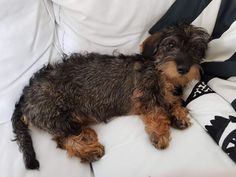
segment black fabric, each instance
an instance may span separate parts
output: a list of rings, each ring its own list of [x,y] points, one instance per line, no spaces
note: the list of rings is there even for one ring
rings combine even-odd
[[[236,63],[236,51],[233,56],[232,56],[226,61],[235,61]]]
[[[219,38],[224,32],[228,30],[231,25],[236,19],[236,1],[234,0],[222,0],[213,31],[211,38],[212,39]],[[224,61],[220,62],[213,62],[203,63],[202,66],[204,73],[204,74],[208,75],[202,78],[210,80],[210,77],[218,77],[224,79],[226,79],[232,76],[236,76],[236,51],[230,58]]]
[[[225,139],[223,143],[222,148],[229,156],[235,163],[236,161],[236,130],[233,130]]]
[[[218,145],[220,140],[220,139],[222,136],[222,135],[229,124],[231,124],[230,128],[231,127],[235,127],[236,119],[236,117],[230,115],[229,118],[227,118],[219,116],[215,116],[215,119],[211,120],[211,125],[206,125],[205,127],[210,135],[215,141]],[[236,162],[236,129],[232,129],[227,135],[224,139],[221,148],[222,148],[224,152],[226,152],[231,159],[235,162]]]
[[[208,83],[212,78],[213,80],[214,76],[210,76],[210,75],[203,74],[201,77],[201,80],[205,82],[206,83]]]
[[[202,66],[204,73],[203,77],[202,77],[205,82],[207,82],[213,78],[218,77],[222,79],[228,79],[229,77],[236,76],[236,51],[232,56],[224,61],[220,62],[207,62],[202,64]],[[216,21],[211,38],[212,39],[220,38],[223,33],[228,30],[231,25],[236,19],[236,1],[234,0],[222,0],[220,6]],[[234,108],[236,111],[236,101],[233,101],[231,104]]]
[[[192,90],[192,91],[186,100],[184,104],[184,106],[188,105],[188,103],[189,103],[193,100],[205,94],[214,93],[215,93],[210,87],[203,82],[198,82],[194,87]]]
[[[204,71],[204,75],[205,74],[209,76],[220,77],[218,78],[226,79],[233,76],[236,76],[236,63],[235,61],[227,60],[228,61],[220,62],[206,62],[201,65]]]
[[[228,118],[226,118],[219,116],[215,116],[215,119],[214,119],[210,121],[211,125],[206,125],[205,127],[210,135],[215,141],[218,145],[221,136],[222,136],[223,133],[225,129],[228,125],[230,121]]]
[[[236,1],[234,0],[222,0],[221,3],[219,11],[217,17],[214,29],[213,28],[212,39],[219,38],[230,26],[236,19]]]
[[[197,17],[205,8],[211,1],[212,0],[176,0],[168,10],[165,14],[149,31],[150,34],[152,34],[156,32],[161,30],[161,29],[171,25],[179,23],[184,23],[182,22],[189,24],[193,22]]]
[[[236,111],[236,99],[234,99],[231,104],[235,111]]]

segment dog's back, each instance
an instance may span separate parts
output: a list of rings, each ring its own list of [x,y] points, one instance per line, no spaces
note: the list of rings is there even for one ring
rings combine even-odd
[[[50,66],[38,72],[30,82],[30,86],[25,89],[23,93],[27,102],[24,106],[23,111],[33,124],[35,120],[37,125],[39,119],[44,120],[48,117],[57,117],[58,120],[62,113],[63,115],[67,114],[67,117],[71,117],[72,111],[74,116],[76,115],[82,119],[88,119],[94,118],[96,122],[104,121],[112,117],[126,114],[130,109],[130,101],[134,86],[134,79],[135,75],[134,64],[137,62],[142,62],[142,58],[138,61],[138,56],[132,57],[136,59],[134,61],[131,56],[115,56],[103,55],[91,53],[86,55],[78,54],[74,54],[61,63]],[[42,128],[47,125],[42,125]]]

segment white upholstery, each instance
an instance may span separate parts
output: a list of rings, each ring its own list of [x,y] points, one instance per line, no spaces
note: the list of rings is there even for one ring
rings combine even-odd
[[[69,159],[64,151],[56,149],[56,145],[48,134],[36,130],[32,130],[33,139],[36,152],[41,164],[40,171],[30,171],[25,169],[24,167],[22,155],[19,151],[16,143],[11,141],[14,137],[12,131],[10,119],[13,111],[15,103],[20,97],[23,88],[28,82],[33,73],[50,61],[54,62],[60,58],[60,56],[55,48],[56,44],[55,37],[55,25],[52,8],[47,0],[23,0],[19,1],[15,0],[0,0],[0,52],[1,54],[0,61],[0,132],[1,136],[0,141],[0,176],[3,177],[60,177],[65,177],[69,174],[70,177],[91,177],[90,166],[81,164],[77,159]]]
[[[104,0],[100,1],[96,0],[69,0],[65,1],[57,0],[52,0],[55,4],[55,14],[58,25],[60,43],[62,48],[65,53],[69,53],[77,51],[89,51],[107,53],[111,53],[116,49],[121,52],[130,53],[138,52],[140,43],[148,34],[148,30],[166,11],[175,0],[158,0],[160,1],[152,0],[147,1],[139,0],[130,0],[125,2],[116,0]]]
[[[212,140],[197,122],[193,120],[193,126],[185,131],[172,130],[172,140],[169,148],[163,151],[157,150],[151,145],[145,132],[141,120],[135,116],[117,118],[105,125],[103,124],[93,127],[97,130],[101,143],[105,144],[106,154],[100,161],[92,164],[94,175],[89,165],[81,164],[79,159],[75,158],[69,159],[64,151],[56,148],[56,144],[51,140],[51,136],[39,130],[32,128],[32,136],[36,153],[41,165],[40,171],[28,171],[24,168],[22,156],[15,143],[10,141],[13,137],[10,119],[16,102],[32,74],[40,68],[43,64],[59,60],[61,52],[69,53],[81,51],[88,51],[106,53],[111,53],[115,50],[125,53],[139,52],[139,45],[148,35],[148,30],[166,11],[175,0],[151,0],[147,1],[141,0],[131,0],[127,1],[115,0],[23,0],[0,0],[0,82],[0,177],[88,177],[92,176],[99,177],[141,177],[152,176],[159,177],[186,174],[192,175],[196,172],[204,174],[214,169],[224,173],[228,169],[235,170],[235,165]],[[204,15],[194,22],[200,26],[205,26]]]
[[[25,84],[27,84],[29,79],[34,72],[40,68],[43,64],[48,62],[53,56],[53,46],[55,25],[49,14],[44,1],[26,0],[22,0],[20,4],[17,0],[1,0],[0,5],[1,9],[0,14],[0,54],[1,52],[0,62],[0,123],[9,120],[13,110],[15,103],[19,97]]]

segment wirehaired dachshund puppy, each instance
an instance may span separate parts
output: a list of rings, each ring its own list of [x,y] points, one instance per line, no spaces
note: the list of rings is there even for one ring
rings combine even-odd
[[[151,142],[157,149],[163,149],[168,146],[170,139],[170,125],[179,129],[187,128],[191,124],[188,114],[188,110],[181,105],[181,100],[182,94],[176,94],[176,88],[182,89],[188,83],[194,79],[199,79],[200,75],[200,62],[205,55],[209,39],[209,35],[201,28],[190,25],[183,24],[172,27],[169,27],[148,37],[142,44],[142,54],[128,55],[103,55],[96,53],[73,54],[64,58],[62,62],[53,64],[49,64],[38,71],[30,80],[29,85],[24,88],[23,93],[15,107],[12,119],[13,130],[16,136],[16,140],[23,154],[26,169],[39,169],[39,164],[33,146],[28,126],[34,126],[51,134],[59,147],[67,150],[69,156],[76,156],[80,158],[82,162],[92,162],[101,158],[104,154],[104,146],[99,143],[96,132],[90,126],[90,125],[109,121],[112,117],[125,115],[140,115]]]

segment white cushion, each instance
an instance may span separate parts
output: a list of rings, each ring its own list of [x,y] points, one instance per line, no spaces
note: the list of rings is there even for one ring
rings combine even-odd
[[[50,61],[53,62],[61,58],[54,46],[56,46],[55,39],[55,25],[53,17],[52,8],[47,0],[1,0],[0,5],[1,9],[0,14],[0,52],[1,54],[0,61],[0,132],[1,136],[0,141],[0,177],[64,177],[69,175],[71,177],[91,177],[91,171],[89,165],[81,164],[79,159],[75,158],[71,159],[68,158],[65,151],[57,149],[55,144],[47,133],[36,130],[32,130],[32,137],[37,156],[40,162],[40,171],[25,170],[22,155],[18,149],[17,143],[11,141],[14,137],[10,120],[14,109],[14,105],[21,95],[23,87],[28,84],[30,78],[34,72]]]
[[[55,14],[58,25],[59,39],[62,49],[65,53],[69,53],[77,51],[87,51],[107,53],[112,53],[116,48],[119,52],[130,53],[138,52],[141,41],[147,37],[149,28],[163,15],[175,0],[151,0],[147,1],[139,0],[120,1],[116,0],[104,0],[100,1],[96,0],[69,0],[65,1],[59,0],[53,0],[55,9]]]
[[[47,63],[53,54],[53,48],[52,46],[54,38],[54,23],[50,17],[43,1],[27,0],[22,0],[20,4],[18,0],[5,0],[0,2],[1,9],[0,14],[0,51],[1,55],[0,60],[0,115],[0,123],[10,119],[14,106],[21,93],[23,88],[28,82],[31,75],[45,63]]]
[[[215,143],[211,138],[196,121],[192,120],[193,124],[190,128],[182,131],[181,130],[171,129],[171,135],[172,139],[168,148],[164,150],[158,150],[151,144],[145,131],[142,121],[137,116],[128,116],[124,117],[118,118],[105,125],[96,126],[95,128],[98,133],[101,143],[105,145],[105,155],[97,162],[93,163],[94,173],[96,177],[134,177],[132,176],[139,177],[153,176],[158,177],[180,175],[190,176],[195,174],[197,176],[209,174],[215,174],[216,171],[223,173],[230,172],[235,169],[235,165],[232,161]]]

